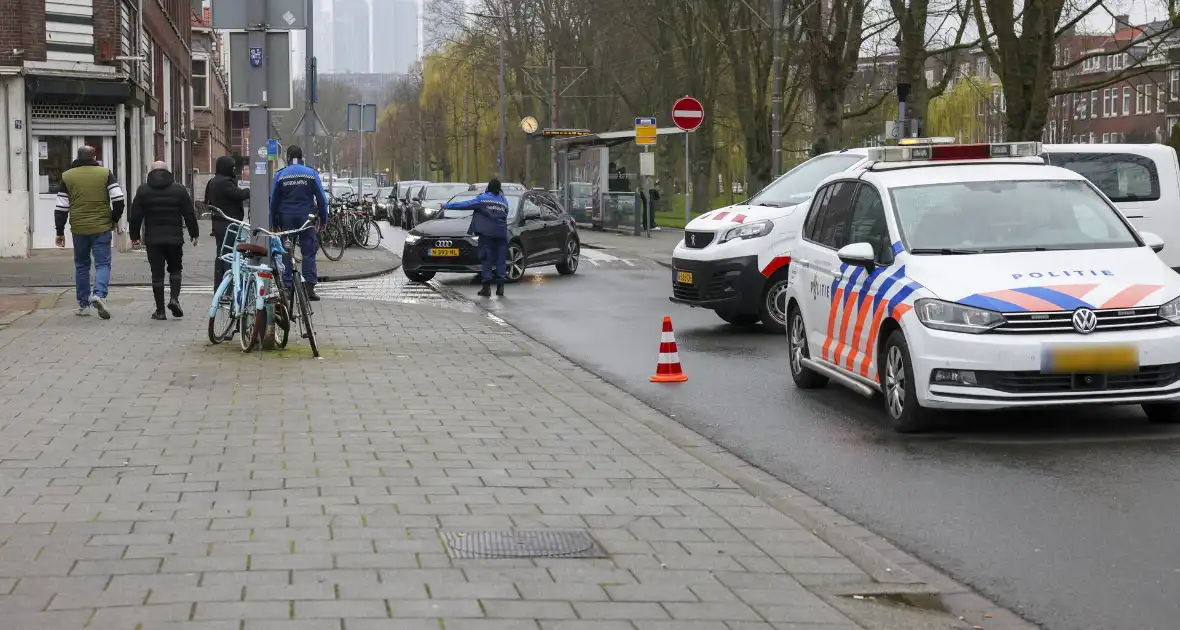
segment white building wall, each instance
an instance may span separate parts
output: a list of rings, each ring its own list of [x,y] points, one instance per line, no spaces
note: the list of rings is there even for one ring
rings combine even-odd
[[[28,121],[26,117],[25,88],[23,77],[0,75],[0,123],[5,126],[0,132],[0,257],[24,257],[28,254],[31,204],[29,189]]]

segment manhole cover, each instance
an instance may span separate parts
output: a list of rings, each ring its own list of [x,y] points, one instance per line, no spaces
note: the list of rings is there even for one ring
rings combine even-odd
[[[575,530],[515,530],[509,531],[445,532],[443,534],[451,558],[525,558],[540,557],[597,558],[607,556],[600,546],[586,532]]]

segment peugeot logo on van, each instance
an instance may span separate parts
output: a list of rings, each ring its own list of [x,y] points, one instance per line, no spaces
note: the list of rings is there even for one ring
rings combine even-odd
[[[1094,331],[1098,323],[1096,314],[1091,310],[1087,308],[1078,308],[1074,313],[1072,317],[1072,323],[1076,331],[1082,334],[1088,334]]]

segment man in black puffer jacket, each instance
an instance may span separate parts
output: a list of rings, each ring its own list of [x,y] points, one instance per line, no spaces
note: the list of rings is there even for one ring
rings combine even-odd
[[[164,310],[164,270],[169,274],[171,297],[168,306],[175,318],[183,317],[179,300],[182,278],[182,258],[186,227],[193,246],[198,245],[198,226],[192,199],[187,189],[175,181],[164,162],[157,161],[153,163],[146,182],[137,190],[129,212],[130,237],[133,244],[139,244],[142,229],[143,240],[151,268],[152,284],[156,307],[151,319],[167,320]]]
[[[243,221],[246,213],[242,204],[250,198],[250,190],[239,187],[236,172],[236,160],[230,156],[222,156],[216,161],[215,175],[207,184],[205,191],[205,204],[221,209],[228,217]],[[215,292],[222,280],[229,265],[220,259],[221,249],[229,223],[215,213],[212,217],[214,244],[215,267],[213,283]]]

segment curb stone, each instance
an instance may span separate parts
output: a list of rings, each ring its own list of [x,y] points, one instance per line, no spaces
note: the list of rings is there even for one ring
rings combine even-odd
[[[344,274],[332,276],[326,275],[319,278],[319,282],[335,282],[360,280],[379,276],[394,272],[401,267],[402,263],[400,256],[394,256],[398,259],[393,263],[377,270],[348,274]],[[114,288],[142,288],[151,286],[150,282],[127,282],[111,281],[108,286]],[[42,284],[28,285],[42,288],[61,289],[72,289],[76,285],[71,284]]]
[[[523,345],[529,356],[501,356],[502,360],[538,384],[551,380],[556,372],[569,384],[550,390],[553,396],[574,408],[583,407],[587,401],[575,393],[579,388],[602,403],[629,417],[692,456],[741,488],[802,525],[866,573],[874,581],[870,583],[807,587],[828,598],[836,599],[861,596],[902,603],[918,609],[946,612],[981,629],[985,623],[988,630],[1037,630],[1037,626],[979,594],[792,486],[753,466],[625,391],[622,387],[598,376],[524,331],[506,322],[512,329],[530,341]],[[612,428],[587,418],[607,434],[619,440]]]

